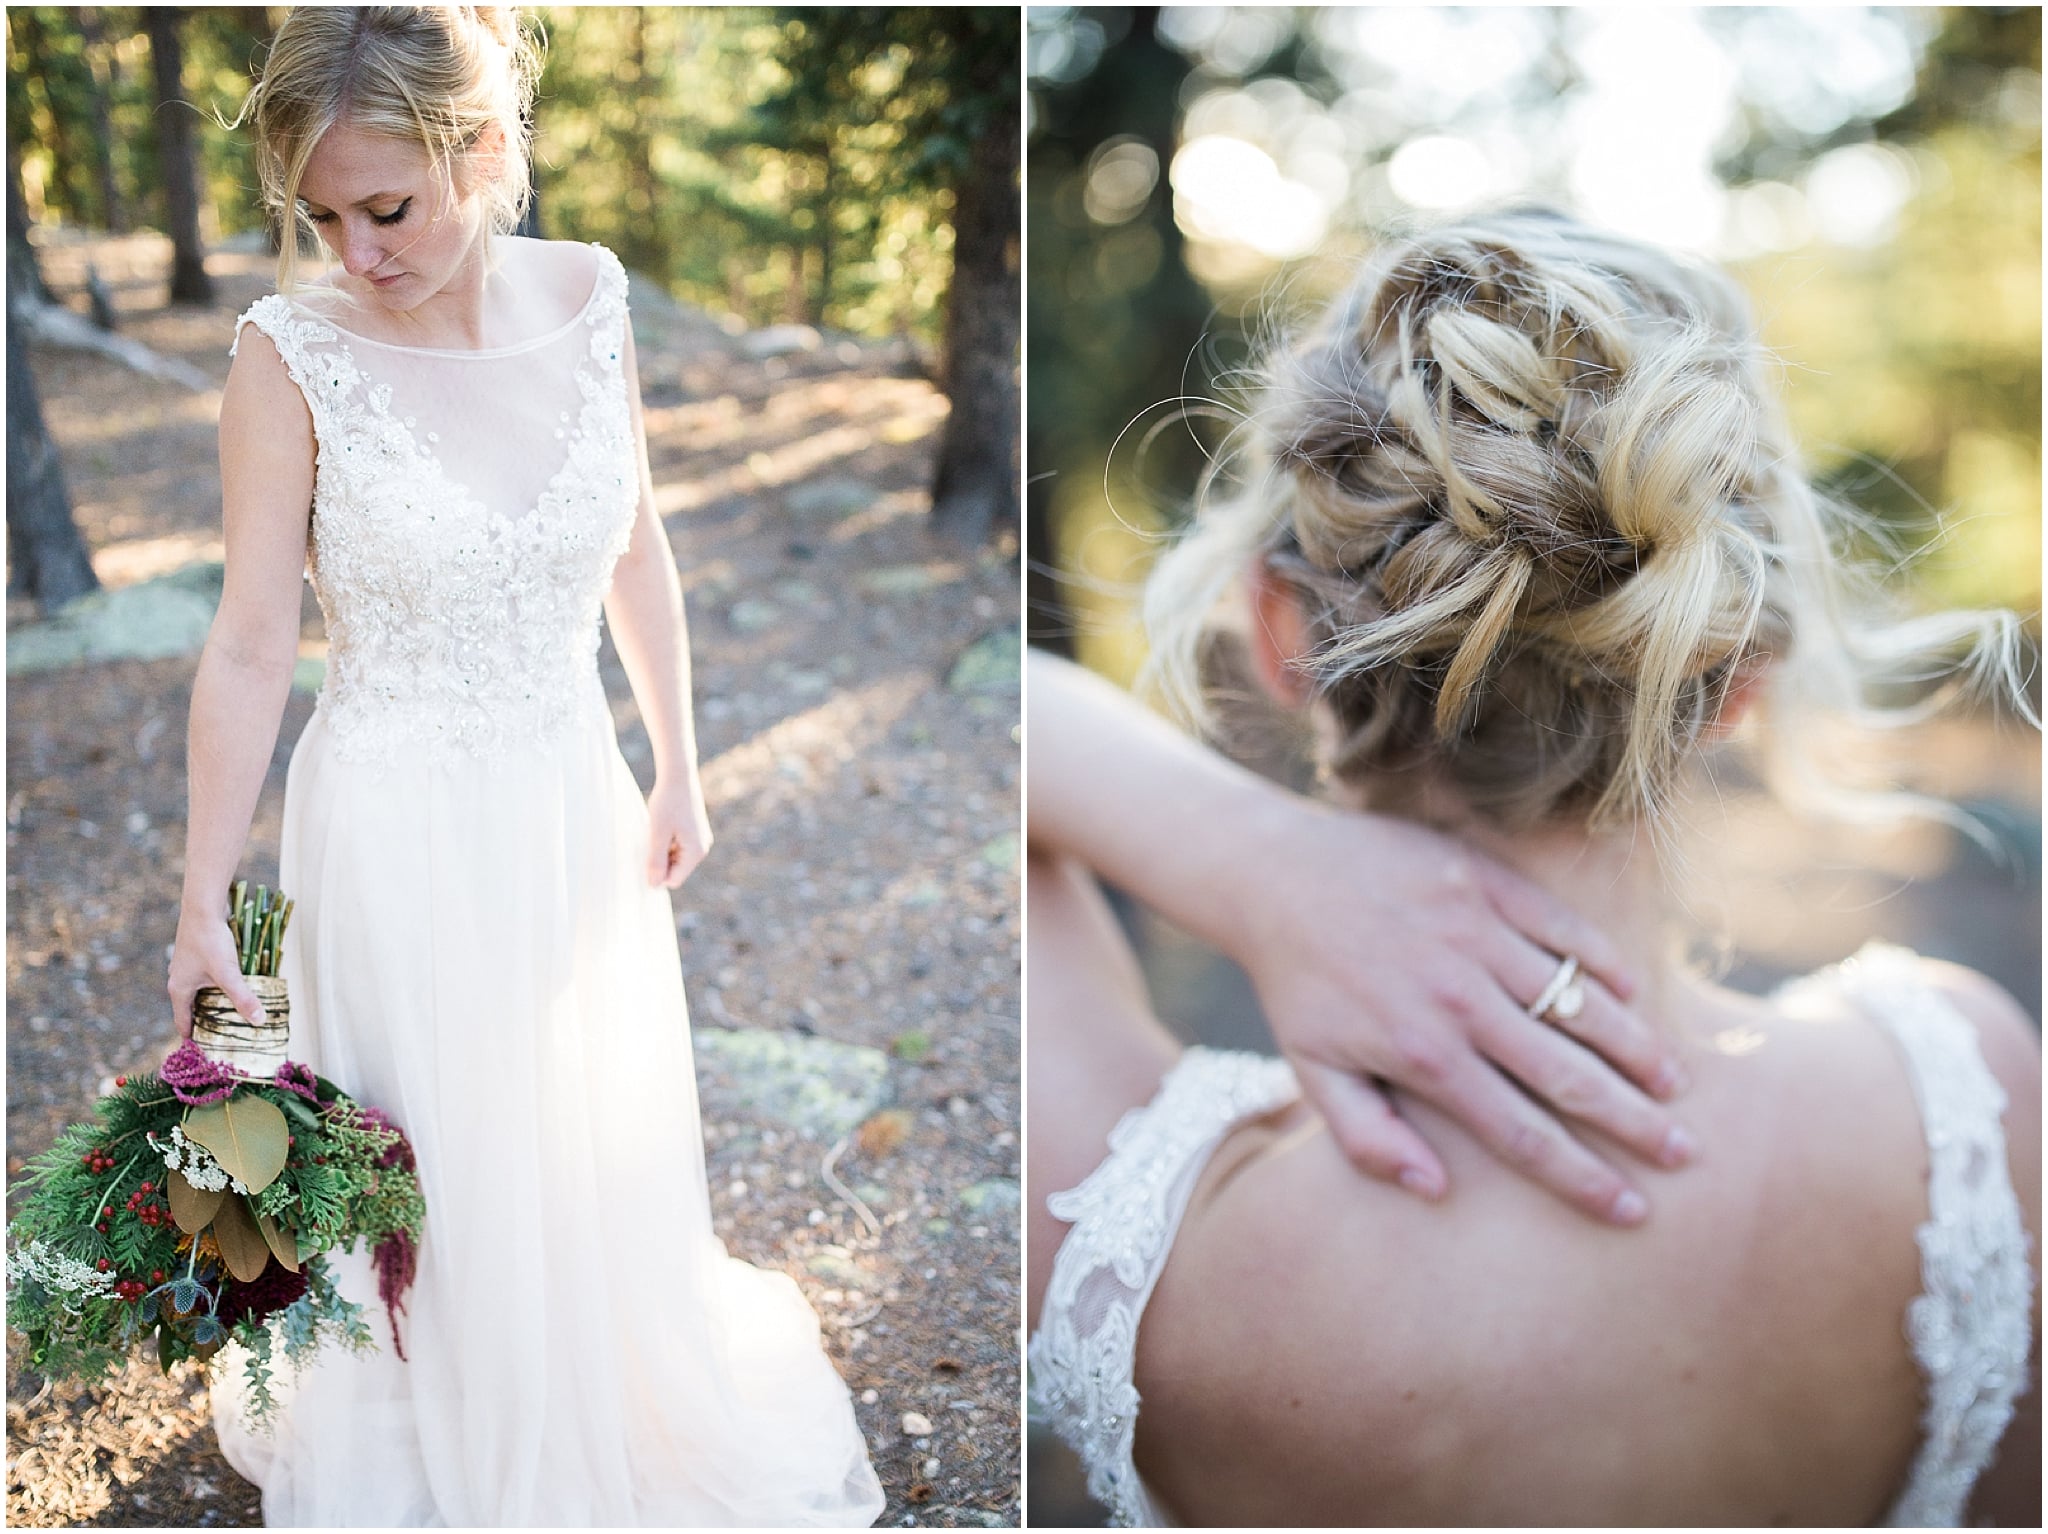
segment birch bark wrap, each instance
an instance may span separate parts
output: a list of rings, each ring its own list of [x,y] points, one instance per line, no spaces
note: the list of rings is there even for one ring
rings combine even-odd
[[[263,1025],[252,1025],[237,1011],[225,992],[215,987],[202,987],[194,997],[192,1041],[211,1059],[250,1077],[269,1078],[287,1061],[290,1007],[286,982],[279,977],[245,976],[245,982],[253,989],[268,1015]]]

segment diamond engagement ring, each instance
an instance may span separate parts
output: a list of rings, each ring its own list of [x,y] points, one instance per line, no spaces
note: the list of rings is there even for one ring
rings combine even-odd
[[[1580,975],[1580,962],[1576,956],[1568,954],[1561,959],[1558,967],[1538,997],[1525,1009],[1528,1015],[1539,1020],[1551,1022],[1568,1022],[1577,1017],[1584,1008],[1585,992]]]

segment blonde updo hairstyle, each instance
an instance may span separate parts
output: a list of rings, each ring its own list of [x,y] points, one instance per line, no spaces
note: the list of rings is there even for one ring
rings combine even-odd
[[[542,64],[538,38],[516,8],[484,6],[303,6],[295,7],[280,26],[236,123],[253,122],[257,165],[264,199],[282,229],[278,289],[289,293],[295,284],[298,247],[314,233],[298,197],[307,163],[324,134],[338,123],[420,145],[451,184],[455,170],[494,125],[503,131],[503,163],[479,189],[487,202],[486,255],[490,233],[516,228],[530,194],[527,117]]]
[[[1151,682],[1192,722],[1206,722],[1205,666],[1223,614],[1255,560],[1297,596],[1310,644],[1295,662],[1325,724],[1324,771],[1367,792],[1440,781],[1470,810],[1509,830],[1567,820],[1602,828],[1660,817],[1735,685],[1756,683],[1767,777],[1792,800],[1837,810],[1899,807],[1901,796],[1851,792],[1801,747],[1804,728],[1827,713],[1868,726],[1911,716],[1873,702],[1880,684],[1969,671],[2025,704],[2017,620],[2008,613],[1882,614],[1842,558],[1843,513],[1819,500],[1802,470],[1743,297],[1727,276],[1545,210],[1509,210],[1383,245],[1308,335],[1264,363],[1238,439],[1204,489],[1190,533],[1163,556],[1145,590]]]

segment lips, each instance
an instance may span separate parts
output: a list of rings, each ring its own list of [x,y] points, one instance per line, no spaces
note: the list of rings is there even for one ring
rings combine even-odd
[[[373,284],[381,288],[396,282],[406,274],[399,273],[384,277],[378,277],[373,275],[368,278]]]

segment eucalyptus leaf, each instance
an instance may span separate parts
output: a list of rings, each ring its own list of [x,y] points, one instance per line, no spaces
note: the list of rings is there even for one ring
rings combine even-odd
[[[251,1282],[260,1276],[270,1260],[270,1248],[244,1198],[236,1196],[224,1200],[214,1222],[213,1233],[229,1271],[238,1281]]]
[[[184,1234],[196,1237],[213,1219],[226,1190],[202,1190],[194,1187],[181,1172],[173,1171],[167,1176],[166,1191],[175,1223]],[[190,1307],[181,1303],[181,1309]]]
[[[269,1185],[283,1170],[288,1154],[289,1131],[283,1112],[273,1103],[255,1093],[241,1093],[224,1102],[192,1110],[184,1125],[186,1135],[204,1147],[253,1195]]]
[[[296,1238],[289,1232],[281,1230],[277,1222],[270,1216],[258,1213],[256,1217],[256,1224],[268,1247],[283,1267],[294,1273],[300,1271]]]

